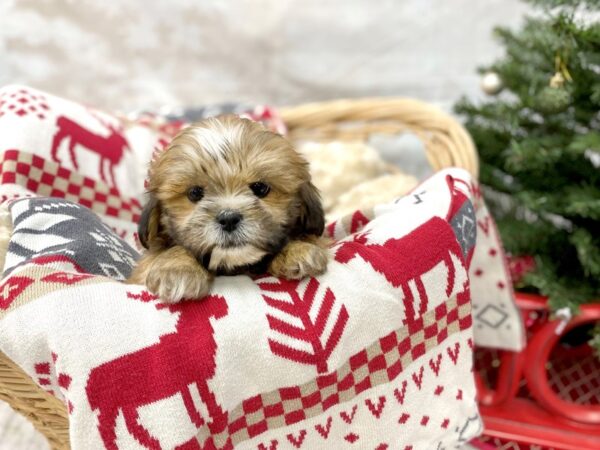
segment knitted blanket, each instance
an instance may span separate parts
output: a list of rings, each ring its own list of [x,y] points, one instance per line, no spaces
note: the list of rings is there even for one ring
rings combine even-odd
[[[111,165],[111,159],[103,153],[98,166],[77,168],[78,146],[69,147],[69,140],[91,138],[72,132],[66,142],[56,141],[56,155],[46,158],[15,148],[4,150],[2,183],[20,184],[25,178],[25,186],[0,206],[0,219],[7,242],[3,278],[0,282],[0,349],[18,364],[45,390],[63,400],[69,412],[72,449],[317,449],[452,449],[480,434],[482,427],[477,409],[472,371],[472,327],[469,274],[477,251],[477,219],[478,190],[466,172],[454,168],[434,175],[410,195],[368,211],[358,211],[326,228],[335,239],[328,271],[320,277],[292,281],[263,276],[218,277],[207,298],[167,306],[143,287],[122,284],[137,257],[133,221],[139,212],[138,186]],[[40,93],[29,91],[41,112],[44,116]],[[121,157],[134,159],[140,154],[123,149]],[[85,171],[97,170],[104,176],[94,179]],[[73,157],[68,170],[60,162]]]
[[[221,113],[234,113],[261,122],[274,131],[285,134],[285,125],[274,109],[262,105],[225,104],[187,109],[166,115],[147,112],[116,116],[27,87],[19,86],[0,87],[0,201],[36,195],[63,198],[90,208],[123,239],[134,248],[140,248],[136,233],[142,203],[148,162],[156,152],[160,151],[180,128],[190,122]],[[475,342],[477,346],[520,351],[524,344],[524,332],[520,313],[516,307],[500,239],[494,223],[480,195],[473,197],[478,229],[476,252],[470,270]],[[341,192],[362,191],[370,185],[369,173],[375,174],[377,152],[363,145],[358,148],[347,143],[334,142],[324,147],[325,151],[307,153],[316,185],[322,191],[324,204],[331,203]],[[379,191],[377,197],[388,203],[395,198],[393,192],[407,192],[398,187],[383,195]],[[330,168],[333,183],[323,175]],[[377,190],[388,190],[384,184]],[[366,207],[358,203],[355,208]]]

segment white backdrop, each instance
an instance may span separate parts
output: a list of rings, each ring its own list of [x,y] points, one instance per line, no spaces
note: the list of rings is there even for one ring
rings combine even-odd
[[[474,68],[493,59],[501,51],[490,35],[494,24],[514,26],[520,21],[526,7],[517,0],[298,0],[232,0],[225,2],[194,0],[131,0],[124,2],[85,0],[0,0],[0,84],[16,82],[25,83],[101,107],[124,110],[165,105],[187,105],[227,100],[242,100],[288,104],[329,98],[389,95],[413,96],[449,107],[461,94],[479,95],[479,80]]]

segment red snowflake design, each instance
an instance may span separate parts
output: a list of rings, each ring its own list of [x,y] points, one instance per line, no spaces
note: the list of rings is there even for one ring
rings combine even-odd
[[[329,287],[325,289],[323,295],[317,295],[321,283],[316,278],[311,278],[307,281],[281,280],[269,277],[256,281],[263,292],[263,297],[268,306],[273,310],[273,314],[267,314],[270,329],[277,333],[277,337],[272,337],[268,340],[271,351],[275,354],[282,357],[302,364],[315,365],[319,373],[327,372],[328,366],[327,361],[339,342],[348,320],[349,316],[345,306],[336,307],[336,297]],[[294,323],[287,322],[282,317],[291,317],[295,319]],[[304,344],[309,344],[312,351],[301,349]],[[280,334],[287,338],[284,342],[280,341]],[[332,331],[326,335],[328,327]]]

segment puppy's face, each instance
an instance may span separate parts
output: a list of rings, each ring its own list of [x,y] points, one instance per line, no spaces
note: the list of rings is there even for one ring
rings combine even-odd
[[[183,130],[150,166],[149,191],[151,198],[140,221],[140,239],[147,248],[158,248],[175,244],[183,246],[198,258],[208,262],[208,269],[228,272],[258,262],[264,255],[277,253],[290,237],[313,234],[320,235],[323,230],[323,213],[318,193],[310,180],[307,163],[284,138],[263,128],[260,124],[233,116],[206,119]]]

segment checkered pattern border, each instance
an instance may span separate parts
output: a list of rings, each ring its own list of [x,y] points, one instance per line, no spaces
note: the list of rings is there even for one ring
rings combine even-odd
[[[465,291],[439,305],[408,325],[392,332],[376,341],[370,346],[354,355],[336,371],[319,377],[302,385],[282,388],[247,399],[230,412],[228,426],[224,432],[214,436],[215,443],[226,443],[229,437],[234,445],[254,437],[266,431],[286,426],[317,416],[333,406],[349,401],[362,392],[372,387],[391,382],[410,364],[445,341],[448,337],[472,326],[470,296],[467,284]]]
[[[122,198],[118,190],[100,181],[94,180],[62,167],[57,163],[27,152],[11,149],[3,152],[0,161],[0,184],[17,184],[41,196],[58,197],[78,203],[89,208],[98,214],[115,217],[127,221],[137,223],[140,217],[141,205],[136,198]]]

